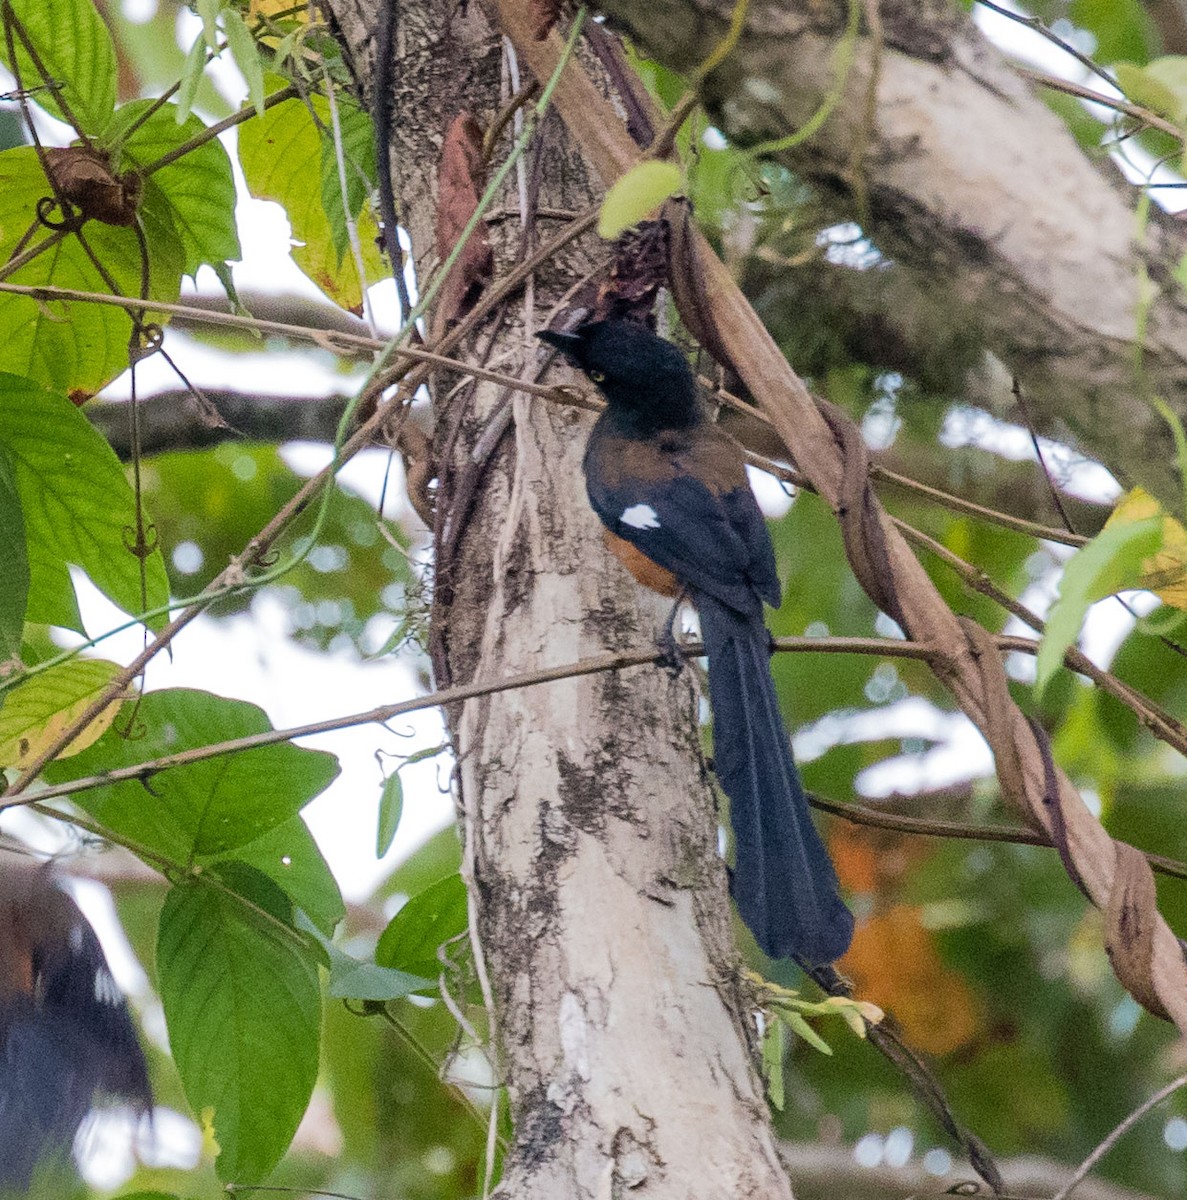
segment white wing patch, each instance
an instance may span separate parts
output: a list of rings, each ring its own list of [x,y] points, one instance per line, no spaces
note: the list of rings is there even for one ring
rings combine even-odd
[[[661,526],[657,513],[649,504],[639,503],[624,510],[620,518],[622,523],[636,529],[642,530],[657,529]]]

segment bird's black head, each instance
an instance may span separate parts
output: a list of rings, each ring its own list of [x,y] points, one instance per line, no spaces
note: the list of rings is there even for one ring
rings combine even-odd
[[[595,383],[613,411],[635,424],[652,425],[657,428],[688,426],[702,419],[695,377],[682,351],[635,321],[609,320],[581,325],[573,332],[541,331],[537,337],[560,350]]]

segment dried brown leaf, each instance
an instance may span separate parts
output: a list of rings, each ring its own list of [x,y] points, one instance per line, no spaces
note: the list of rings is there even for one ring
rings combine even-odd
[[[611,272],[599,291],[590,319],[597,320],[613,318],[632,320],[654,326],[652,312],[657,294],[667,275],[669,251],[669,230],[667,220],[660,219],[642,222],[622,235],[616,243],[616,256]]]
[[[142,180],[138,174],[131,172],[119,176],[114,173],[106,157],[101,151],[83,146],[52,148],[45,151],[46,168],[55,190],[84,216],[112,225],[126,227],[134,225],[142,194]]]
[[[460,113],[455,117],[445,135],[439,164],[436,233],[437,252],[443,261],[450,253],[476,210],[484,187],[485,165],[482,152],[483,136],[481,126],[470,113]],[[442,288],[438,298],[437,321],[441,327],[465,314],[474,304],[493,271],[493,255],[484,225],[480,225],[471,235]]]

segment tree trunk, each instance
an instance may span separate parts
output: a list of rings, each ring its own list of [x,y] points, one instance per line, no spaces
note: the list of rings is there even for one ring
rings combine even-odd
[[[455,742],[460,812],[479,963],[489,979],[497,1065],[509,1094],[516,1133],[499,1193],[522,1200],[631,1194],[665,1199],[790,1197],[754,1066],[754,1030],[737,977],[712,791],[698,747],[698,699],[689,670],[676,678],[650,667],[573,679],[476,700],[448,714]],[[436,550],[434,616],[435,667],[441,684],[500,677],[653,641],[668,605],[646,596],[607,554],[581,484],[580,457],[591,418],[490,384],[448,380],[435,394]],[[444,130],[464,110],[487,126],[516,87],[502,43],[475,3],[462,10],[449,0],[400,3],[395,41],[396,108],[392,136],[397,188],[422,281],[432,266],[438,156]],[[522,297],[506,304],[467,347],[466,356],[532,378],[541,354],[529,333],[604,251],[590,239],[540,271]],[[578,210],[592,203],[597,189],[557,120],[546,120],[526,161],[526,195],[548,209]],[[331,8],[370,104],[377,3],[333,0]],[[506,220],[491,228],[497,276],[514,267],[532,233]],[[521,192],[512,186],[497,206],[519,212]],[[505,135],[491,161],[507,153]]]

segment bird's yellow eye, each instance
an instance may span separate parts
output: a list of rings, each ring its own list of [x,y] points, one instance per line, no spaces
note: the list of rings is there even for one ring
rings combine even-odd
[[[598,383],[603,382],[606,377],[604,373],[600,371],[592,370],[589,373],[589,377],[593,382]]]

